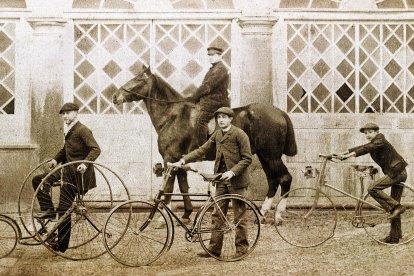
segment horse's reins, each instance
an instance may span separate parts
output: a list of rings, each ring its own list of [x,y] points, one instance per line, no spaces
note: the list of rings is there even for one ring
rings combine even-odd
[[[145,99],[151,100],[154,101],[162,102],[167,103],[174,103],[189,102],[189,101],[185,99],[172,101],[159,99],[150,97],[148,96],[142,95],[134,91],[123,88],[121,88],[128,92],[132,94],[134,94]],[[145,78],[137,79],[137,81],[145,81],[146,84],[148,82],[146,81],[150,78],[149,77]]]

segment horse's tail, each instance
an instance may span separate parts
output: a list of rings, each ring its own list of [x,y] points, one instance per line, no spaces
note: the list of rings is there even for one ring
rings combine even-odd
[[[283,153],[288,156],[293,156],[297,154],[297,146],[295,138],[295,135],[294,131],[293,124],[288,114],[284,112],[282,112],[284,118],[285,118],[287,125],[287,131],[286,136]]]

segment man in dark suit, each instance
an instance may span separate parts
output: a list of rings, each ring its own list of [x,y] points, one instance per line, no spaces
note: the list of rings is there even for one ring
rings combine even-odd
[[[50,193],[50,187],[56,182],[60,183],[63,178],[63,182],[60,188],[60,196],[59,205],[56,211],[60,215],[64,214],[71,206],[77,193],[84,195],[89,190],[96,187],[96,183],[95,174],[93,166],[86,163],[81,163],[74,166],[68,166],[63,170],[59,170],[48,177],[42,188],[37,194],[39,205],[42,212],[38,218],[52,218],[57,216],[53,204]],[[94,137],[91,130],[78,121],[78,113],[79,107],[73,103],[65,103],[59,112],[62,116],[65,124],[65,141],[64,146],[48,164],[50,168],[54,168],[59,162],[63,164],[74,161],[82,160],[95,161],[100,154],[101,150]],[[51,247],[64,253],[68,247],[70,236],[71,222],[70,217],[59,225],[61,225],[58,229],[58,242]],[[33,188],[36,190],[47,173],[33,177],[32,182]]]
[[[393,185],[403,182],[407,179],[407,173],[405,168],[407,163],[389,142],[385,138],[383,134],[379,133],[379,129],[378,125],[372,123],[368,123],[359,130],[364,133],[369,143],[356,147],[350,149],[346,152],[342,153],[342,158],[348,158],[353,156],[357,157],[369,153],[374,161],[380,166],[385,176],[373,182],[368,188],[368,192],[384,209],[390,213],[391,227],[390,235],[385,238],[382,242],[389,243],[398,243],[400,238],[402,237],[400,214],[404,212],[406,208],[400,204],[400,202],[403,190],[401,186]],[[391,186],[391,196],[387,195],[383,190]]]
[[[214,171],[216,173],[222,173],[221,178],[222,182],[216,184],[216,189],[215,196],[232,193],[244,195],[250,182],[250,176],[248,168],[252,161],[252,156],[249,139],[246,133],[239,128],[231,124],[234,114],[232,109],[228,107],[222,107],[217,110],[214,115],[220,128],[211,136],[207,142],[197,149],[189,153],[173,165],[179,166],[189,162],[200,160],[210,150],[215,148],[216,152]],[[237,226],[235,243],[236,247],[236,254],[242,254],[246,252],[249,246],[247,238],[247,228],[246,221],[242,219]],[[212,234],[209,246],[212,253],[219,256],[222,248],[223,233],[217,232]],[[231,203],[236,218],[244,213],[245,208],[244,204],[240,204],[240,202],[235,201]],[[222,223],[219,215],[215,209],[212,215],[213,226],[219,228]],[[227,202],[220,207],[221,210],[227,210],[229,202]],[[202,253],[198,256],[205,257],[211,257],[206,253]]]
[[[223,52],[221,48],[214,46],[210,46],[207,50],[209,61],[212,65],[205,77],[201,85],[193,95],[188,99],[199,105],[199,109],[196,122],[197,122],[197,129],[198,145],[201,145],[206,142],[208,134],[208,123],[213,116],[213,114],[219,107],[230,107],[230,101],[228,97],[228,91],[229,75],[226,67],[221,60],[221,56]]]

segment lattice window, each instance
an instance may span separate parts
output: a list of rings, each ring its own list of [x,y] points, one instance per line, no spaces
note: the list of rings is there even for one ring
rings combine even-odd
[[[409,24],[362,24],[354,23],[342,24],[338,23],[326,24],[295,23],[288,25],[288,80],[287,85],[288,91],[287,102],[288,110],[295,113],[336,112],[356,113],[376,112],[413,113],[414,62],[414,43],[413,26]]]
[[[16,23],[0,23],[0,114],[15,114],[15,48],[15,35]]]
[[[288,79],[287,83],[288,89],[288,96],[287,103],[289,111],[302,113],[313,112],[323,113],[332,112],[355,112],[355,70],[353,66],[355,62],[355,51],[354,47],[355,35],[354,25],[348,24],[339,24],[335,25],[327,24],[288,24]]]
[[[150,24],[75,24],[75,42],[74,99],[81,107],[81,113],[105,114],[122,113],[143,113],[137,103],[125,104],[121,107],[115,106],[111,101],[112,96],[118,88],[135,75],[141,68],[143,64],[148,66],[150,63]]]
[[[125,104],[121,107],[116,106],[111,102],[111,98],[115,91],[138,72],[143,65],[151,65],[152,71],[164,79],[183,95],[189,95],[200,85],[210,65],[207,61],[207,47],[212,44],[220,46],[224,49],[223,61],[230,71],[231,61],[231,23],[212,24],[208,23],[157,23],[155,24],[75,24],[75,42],[74,99],[81,107],[81,113],[103,114],[126,113],[141,113],[142,111],[137,103]]]
[[[406,74],[406,109],[407,113],[414,113],[414,24],[407,24],[405,32],[406,40],[406,69],[407,67]]]
[[[231,23],[219,24],[197,23],[182,24],[170,23],[164,24],[155,24],[155,71],[176,89],[186,95],[193,92],[198,85],[202,82],[206,72],[210,66],[206,61],[207,53],[206,48],[211,44],[218,45],[224,49],[223,61],[230,71],[231,61],[230,41],[231,41]]]

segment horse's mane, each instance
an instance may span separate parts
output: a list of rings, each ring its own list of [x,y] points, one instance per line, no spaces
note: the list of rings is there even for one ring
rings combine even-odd
[[[178,100],[183,99],[183,96],[178,92],[168,83],[162,78],[158,76],[155,74],[153,74],[154,77],[156,81],[156,83],[159,89],[158,88],[159,91],[157,92],[163,92],[164,94],[165,95],[157,94],[163,97],[166,97],[167,100]]]

